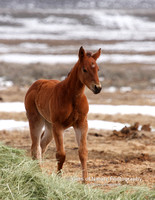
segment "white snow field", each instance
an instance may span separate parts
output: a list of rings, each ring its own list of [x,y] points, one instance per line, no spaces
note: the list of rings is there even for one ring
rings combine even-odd
[[[94,104],[90,104],[89,107],[89,113],[100,114],[108,114],[112,115],[117,114],[139,114],[144,115],[155,116],[155,106],[150,106],[132,105],[112,105]],[[25,112],[24,102],[7,102],[3,103],[4,102],[0,103],[0,112]]]
[[[128,105],[100,105],[90,104],[89,107],[89,113],[100,114],[108,114],[112,115],[119,114],[139,114],[144,115],[155,116],[155,106],[148,106]],[[108,130],[119,130],[123,128],[125,126],[129,126],[129,124],[123,124],[118,122],[114,122],[99,120],[88,120],[88,123],[90,130],[91,128],[101,130],[99,129]],[[4,119],[0,120],[0,130],[8,130],[21,129],[28,128],[28,122],[19,121],[11,120],[2,120]],[[24,104],[21,102],[8,102],[4,103],[0,103],[0,112],[25,112]]]

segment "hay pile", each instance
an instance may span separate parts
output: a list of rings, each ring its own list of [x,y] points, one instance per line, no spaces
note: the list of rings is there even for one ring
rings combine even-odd
[[[52,175],[48,175],[40,170],[37,163],[31,160],[26,156],[24,151],[5,146],[0,144],[0,199],[3,200],[59,200],[76,200],[83,199],[87,200],[114,199],[129,199],[142,199],[140,200],[149,199],[155,199],[155,190],[144,187],[138,187],[122,186],[121,188],[117,188],[117,190],[113,190],[105,194],[102,190],[93,189],[87,185],[83,185],[74,181],[64,179],[60,177],[53,174]]]

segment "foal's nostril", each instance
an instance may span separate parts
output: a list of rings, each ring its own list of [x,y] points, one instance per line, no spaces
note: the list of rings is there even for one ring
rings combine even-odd
[[[95,90],[97,90],[98,89],[96,85],[95,86]]]
[[[101,91],[102,87],[97,85],[95,85],[94,89],[94,93],[97,94]]]

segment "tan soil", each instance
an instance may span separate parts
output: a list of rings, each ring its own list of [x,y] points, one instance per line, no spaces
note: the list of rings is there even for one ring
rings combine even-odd
[[[146,185],[152,188],[155,183],[155,141],[155,134],[153,133],[143,131],[138,133],[137,137],[133,139],[131,138],[121,138],[113,137],[112,131],[103,131],[89,130],[88,137],[88,150],[89,154],[88,159],[88,168],[90,183],[97,187],[103,188],[105,189],[115,187],[123,184],[136,185]],[[64,142],[65,144],[66,154],[67,158],[63,169],[64,174],[63,176],[77,179],[77,180],[81,178],[81,173],[80,164],[78,156],[78,150],[73,131],[74,130],[70,129],[65,132]],[[28,155],[30,155],[30,147],[31,143],[28,131],[0,131],[0,140],[6,144],[15,147],[27,150]],[[54,142],[52,142],[47,151],[42,165],[43,169],[47,170],[48,173],[56,172],[56,168],[55,151],[56,151]]]

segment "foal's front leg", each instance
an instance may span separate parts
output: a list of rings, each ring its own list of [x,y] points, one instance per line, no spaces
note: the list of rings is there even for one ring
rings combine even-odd
[[[79,157],[81,162],[82,169],[82,172],[83,182],[86,183],[87,175],[87,160],[88,156],[87,143],[87,138],[88,124],[86,118],[83,122],[79,123],[75,126],[74,125],[74,129],[76,134],[76,139],[78,144],[79,150],[78,149],[79,153]]]

